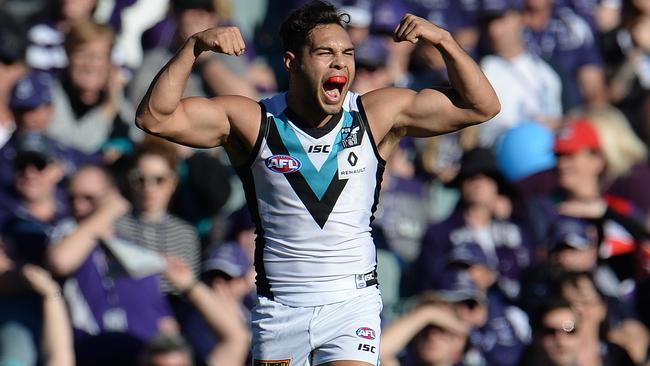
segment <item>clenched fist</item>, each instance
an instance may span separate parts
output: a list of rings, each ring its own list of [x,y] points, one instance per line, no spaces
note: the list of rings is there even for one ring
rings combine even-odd
[[[195,40],[195,55],[198,56],[201,52],[208,51],[238,56],[243,54],[245,51],[245,44],[241,35],[239,28],[235,27],[219,27],[215,28],[211,28],[195,34],[191,37]]]
[[[421,40],[429,43],[434,46],[438,45],[445,37],[449,36],[449,33],[445,30],[420,17],[408,13],[404,15],[396,29],[393,37],[396,42],[408,41],[414,44]]]

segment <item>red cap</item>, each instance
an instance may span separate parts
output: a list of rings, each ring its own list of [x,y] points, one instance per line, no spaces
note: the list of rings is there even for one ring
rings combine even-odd
[[[560,129],[556,137],[554,147],[554,151],[559,154],[573,154],[581,150],[586,149],[594,151],[600,151],[601,147],[599,139],[595,130],[589,121],[581,119],[572,121],[564,127]]]

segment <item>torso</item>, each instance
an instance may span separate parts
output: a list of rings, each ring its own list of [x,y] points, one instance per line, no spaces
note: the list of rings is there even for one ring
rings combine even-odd
[[[372,273],[375,268],[375,249],[370,232],[370,225],[377,203],[384,162],[378,152],[357,94],[348,93],[342,111],[325,126],[317,129],[303,128],[292,121],[293,114],[287,108],[285,94],[261,101],[263,111],[260,132],[248,162],[237,169],[244,184],[249,207],[258,226],[258,237],[255,260],[256,264],[258,292],[279,302],[294,306],[312,306],[341,301],[354,296],[361,291],[377,291],[373,281],[360,280],[357,276]]]

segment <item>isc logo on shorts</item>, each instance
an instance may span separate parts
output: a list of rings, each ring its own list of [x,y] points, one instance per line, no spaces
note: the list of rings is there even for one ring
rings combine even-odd
[[[361,327],[356,330],[356,334],[357,336],[362,338],[371,340],[375,339],[375,332],[373,329],[366,327]]]
[[[292,173],[298,171],[301,167],[301,162],[297,159],[288,155],[273,155],[267,158],[265,161],[267,168],[274,172],[283,174]]]
[[[254,360],[254,366],[290,366],[290,359],[286,359],[284,360]]]

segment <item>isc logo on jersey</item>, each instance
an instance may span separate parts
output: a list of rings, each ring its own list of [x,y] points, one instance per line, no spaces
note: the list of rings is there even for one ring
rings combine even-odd
[[[302,165],[299,159],[297,159],[288,155],[272,155],[265,160],[266,167],[274,172],[283,174],[292,173],[298,171]]]
[[[366,327],[361,327],[356,330],[356,334],[357,336],[362,338],[371,340],[375,339],[375,332],[373,329]]]

